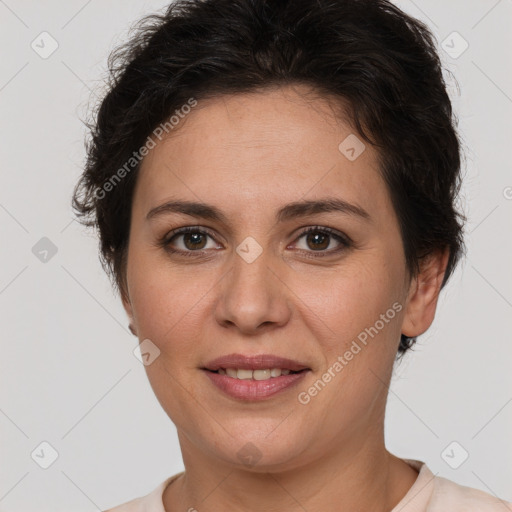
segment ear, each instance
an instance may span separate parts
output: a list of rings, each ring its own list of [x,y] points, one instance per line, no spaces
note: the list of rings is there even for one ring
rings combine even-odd
[[[132,334],[137,335],[134,325],[134,320],[133,311],[130,299],[126,293],[122,292],[121,295],[122,303],[125,310],[129,319],[129,328],[132,333]]]
[[[401,331],[406,337],[415,337],[424,333],[430,326],[434,319],[438,299],[449,258],[449,249],[437,251],[426,257],[420,265],[420,271],[416,277],[411,280]]]

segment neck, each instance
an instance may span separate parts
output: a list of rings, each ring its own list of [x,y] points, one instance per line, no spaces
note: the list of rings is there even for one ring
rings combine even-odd
[[[324,456],[292,468],[273,470],[267,467],[263,470],[254,468],[240,468],[206,456],[198,451],[183,435],[179,435],[186,472],[165,490],[163,497],[164,508],[168,512],[179,510],[228,510],[233,509],[251,511],[279,510],[285,512],[304,510],[369,510],[376,512],[389,512],[399,503],[417,478],[418,473],[400,459],[386,451],[383,438],[373,445],[367,441],[373,437],[361,436],[360,443],[352,442],[329,452],[329,456]]]

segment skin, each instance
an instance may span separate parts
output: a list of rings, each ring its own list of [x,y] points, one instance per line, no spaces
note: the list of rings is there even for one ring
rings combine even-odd
[[[333,102],[300,85],[201,101],[143,160],[134,194],[123,304],[139,340],[150,339],[161,353],[146,369],[149,381],[163,408],[176,426],[186,472],[164,491],[163,499],[166,512],[195,508],[200,511],[237,510],[251,511],[342,510],[389,511],[402,499],[417,478],[417,472],[385,449],[384,418],[387,394],[401,333],[411,336],[422,334],[432,323],[448,254],[439,251],[423,262],[421,271],[415,278],[408,275],[397,218],[378,168],[376,150],[369,145],[357,159],[350,162],[337,147],[354,130],[334,112]],[[215,357],[236,352],[249,355],[267,353],[298,360],[312,369],[298,386],[259,402],[238,401],[217,390],[200,368]],[[297,394],[313,385],[364,330],[374,324],[396,302],[403,307],[306,406],[298,402]],[[276,223],[275,211],[289,202],[337,197],[366,210],[370,219],[339,212],[321,213]],[[223,212],[228,224],[171,212],[146,220],[148,211],[172,198],[210,203]],[[195,225],[212,233],[194,240],[178,234],[170,243],[171,248],[201,255],[184,256],[169,253],[157,242],[173,229]],[[300,234],[309,226],[329,227],[350,237],[354,244],[346,247],[332,237],[318,243]],[[261,245],[262,254],[249,265],[235,250],[250,235]],[[244,465],[236,455],[248,442],[253,444],[262,456],[253,466]]]

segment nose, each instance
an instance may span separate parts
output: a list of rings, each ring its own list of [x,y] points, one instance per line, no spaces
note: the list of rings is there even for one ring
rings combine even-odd
[[[222,327],[234,329],[245,335],[252,335],[259,334],[278,327],[282,327],[288,323],[291,313],[290,300],[290,291],[285,282],[285,264],[281,261],[272,261],[273,257],[268,250],[264,250],[254,261],[246,260],[237,253],[233,252],[233,265],[227,276],[222,279],[215,311],[216,320]]]

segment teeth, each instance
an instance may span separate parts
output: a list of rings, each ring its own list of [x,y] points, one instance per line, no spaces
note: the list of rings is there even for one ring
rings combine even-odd
[[[237,371],[237,378],[241,380],[247,380],[252,379],[253,375],[253,370],[239,369]]]
[[[222,375],[226,375],[232,378],[236,378],[242,380],[264,380],[290,374],[291,371],[288,369],[284,369],[278,368],[253,370],[247,369],[242,369],[228,368],[224,369],[220,368],[217,372]]]
[[[270,378],[271,374],[271,373],[270,369],[266,369],[264,370],[255,370],[251,373],[253,373],[253,378],[256,380],[265,380]]]

